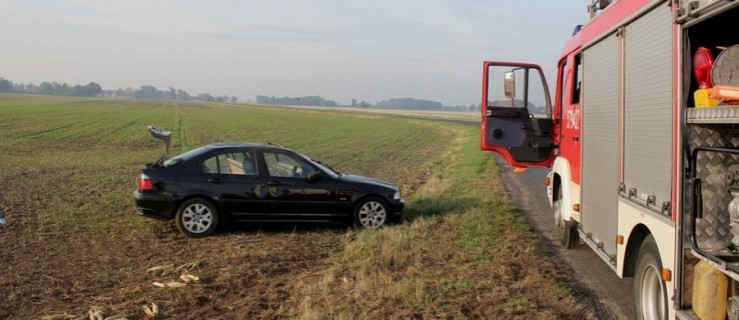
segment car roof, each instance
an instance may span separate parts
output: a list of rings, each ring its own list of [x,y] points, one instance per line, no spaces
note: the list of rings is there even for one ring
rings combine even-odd
[[[225,148],[244,147],[261,147],[265,145],[263,144],[257,143],[235,142],[219,142],[217,143],[209,144],[205,146],[206,148],[217,149]]]
[[[237,148],[265,148],[274,149],[291,150],[281,146],[272,144],[268,144],[245,142],[220,142],[216,143],[210,144],[204,146],[204,148],[209,149],[216,149]]]

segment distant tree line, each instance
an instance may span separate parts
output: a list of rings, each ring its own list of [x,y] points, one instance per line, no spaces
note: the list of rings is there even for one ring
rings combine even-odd
[[[392,99],[383,100],[376,103],[375,106],[376,108],[389,109],[394,109],[401,108],[399,109],[422,110],[444,110],[443,104],[439,102],[420,99],[408,98],[390,98]]]
[[[334,101],[330,100],[326,100],[319,96],[293,97],[281,97],[257,95],[256,98],[256,102],[259,104],[286,105],[292,105],[315,106],[321,106],[334,107],[339,105]]]
[[[470,111],[479,111],[479,106],[475,104],[467,105],[456,105],[452,106],[443,104],[439,102],[427,100],[411,98],[392,98],[390,99],[384,100],[377,102],[374,106],[375,108],[390,109],[426,110],[443,111],[457,111],[461,112]]]
[[[213,96],[208,93],[201,93],[197,95],[192,95],[183,90],[170,87],[166,90],[162,90],[150,85],[144,85],[137,89],[131,88],[112,90],[103,90],[99,84],[91,82],[86,85],[69,85],[65,83],[49,82],[43,82],[38,85],[32,83],[26,84],[15,84],[11,81],[0,77],[0,93],[4,92],[64,96],[101,97],[137,99],[199,101],[238,103],[238,98],[233,96]],[[392,98],[372,104],[363,100],[359,102],[355,99],[351,99],[351,107],[366,108],[395,109],[424,110],[451,111],[479,111],[479,106],[474,104],[468,106],[464,105],[447,106],[435,101],[411,98]],[[334,107],[339,106],[335,101],[325,99],[319,96],[291,97],[281,97],[257,95],[256,100],[257,104],[274,105],[297,105]]]
[[[105,92],[105,96],[116,97],[131,97],[137,99],[160,100],[206,101],[211,102],[225,102],[236,103],[238,102],[238,98],[234,96],[229,97],[228,95],[220,96],[213,96],[207,93],[201,93],[196,96],[192,96],[187,92],[183,90],[170,87],[168,90],[160,90],[153,86],[149,85],[144,85],[139,88],[141,89],[111,90]]]
[[[71,86],[65,83],[63,85],[56,82],[43,82],[38,85],[32,83],[26,84],[15,84],[11,81],[1,78],[0,79],[0,92],[4,92],[8,93],[12,92],[19,93],[27,93],[47,95],[78,96],[87,96],[91,97],[98,96],[102,93],[102,89],[100,85],[94,82],[91,82],[86,85],[77,85]]]
[[[201,101],[237,103],[239,98],[227,95],[221,96],[213,96],[207,93],[203,93],[193,96],[183,90],[170,87],[168,90],[160,90],[153,86],[149,85],[144,85],[137,89],[132,88],[112,90],[103,90],[101,86],[95,82],[91,82],[86,85],[76,85],[72,86],[65,83],[49,82],[43,82],[38,85],[32,83],[26,84],[15,84],[11,81],[0,77],[0,92],[11,93],[20,93],[45,95],[66,96],[97,97],[123,98],[136,99],[169,100],[178,100],[189,101],[194,100]]]
[[[355,99],[351,99],[351,107],[362,108],[393,109],[424,110],[449,111],[479,111],[479,106],[474,104],[470,105],[466,105],[446,106],[439,102],[412,98],[390,98],[392,99],[383,100],[374,104],[369,103],[363,100],[359,102]],[[323,106],[335,107],[339,105],[331,100],[326,100],[318,96],[300,97],[272,97],[257,95],[255,101],[259,104],[286,105]]]

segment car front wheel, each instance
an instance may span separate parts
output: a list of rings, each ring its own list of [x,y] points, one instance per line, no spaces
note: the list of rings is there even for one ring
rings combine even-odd
[[[188,237],[204,237],[210,235],[216,228],[218,224],[218,213],[212,204],[207,200],[199,198],[193,198],[183,203],[179,208],[177,212],[176,219],[177,226],[180,231]]]
[[[387,204],[381,199],[377,197],[369,197],[360,201],[357,205],[355,209],[353,220],[355,226],[358,227],[371,229],[375,229],[380,227],[387,223],[389,219],[389,212]]]

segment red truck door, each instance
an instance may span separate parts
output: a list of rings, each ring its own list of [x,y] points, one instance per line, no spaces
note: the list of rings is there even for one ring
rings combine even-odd
[[[545,78],[541,69],[538,65],[520,63],[485,61],[483,67],[483,86],[481,110],[483,119],[481,125],[481,149],[500,153],[510,165],[516,167],[549,167],[553,161],[555,156],[555,146],[553,142],[555,131],[550,97]]]

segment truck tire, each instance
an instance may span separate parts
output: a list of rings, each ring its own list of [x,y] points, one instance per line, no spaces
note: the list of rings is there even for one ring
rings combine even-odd
[[[666,319],[667,315],[667,302],[666,285],[661,276],[662,272],[662,266],[659,251],[654,237],[650,234],[644,240],[639,251],[637,266],[634,282],[634,293],[635,319]]]
[[[562,192],[562,187],[558,185],[557,186],[557,191],[555,196],[552,207],[553,206],[555,225],[560,228],[564,227],[564,222],[562,214],[562,201],[563,197]]]
[[[562,234],[561,243],[563,247],[567,249],[571,249],[575,247],[579,240],[579,235],[577,229],[577,222],[570,220],[566,220],[562,229]]]
[[[561,185],[557,190],[555,201],[553,202],[553,206],[556,225],[562,230],[561,243],[564,248],[569,249],[574,248],[577,243],[579,239],[577,228],[577,222],[571,220],[564,221],[562,211],[562,202],[563,197]]]

